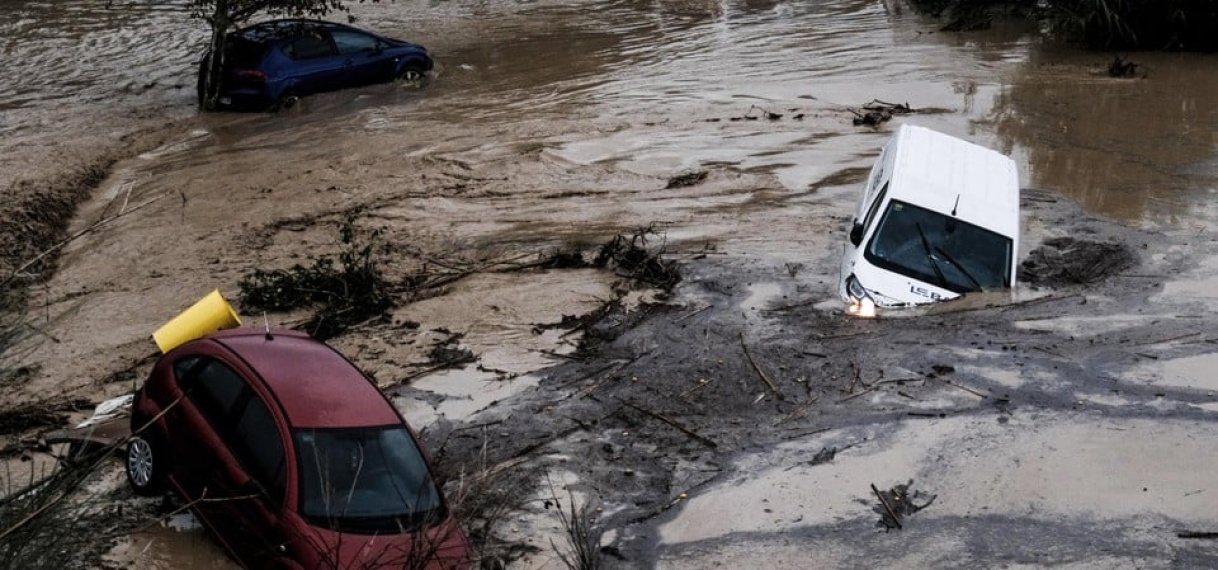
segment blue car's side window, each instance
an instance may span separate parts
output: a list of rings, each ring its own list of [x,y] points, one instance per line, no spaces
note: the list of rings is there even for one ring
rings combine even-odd
[[[330,33],[340,54],[345,55],[375,51],[378,46],[377,38],[357,32],[336,30]]]
[[[287,55],[294,59],[306,59],[325,56],[333,54],[333,50],[329,41],[323,37],[312,35],[305,35],[294,40],[283,50]]]

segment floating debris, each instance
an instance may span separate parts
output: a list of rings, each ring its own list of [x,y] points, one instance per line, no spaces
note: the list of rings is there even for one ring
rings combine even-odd
[[[872,483],[871,489],[880,502],[873,510],[882,517],[876,524],[888,530],[902,529],[904,520],[913,514],[930,506],[936,499],[938,495],[930,495],[928,499],[920,505],[916,504],[915,499],[926,496],[919,491],[909,492],[913,484],[912,478],[909,482],[881,491]]]
[[[1127,78],[1136,77],[1138,64],[1130,61],[1125,60],[1122,56],[1117,55],[1109,65],[1107,70],[1109,76],[1117,78]]]
[[[1046,239],[1043,244],[1029,253],[1028,257],[1020,266],[1018,279],[1033,284],[1051,286],[1087,284],[1097,282],[1132,266],[1135,262],[1134,256],[1123,243],[1106,243],[1070,237]]]
[[[696,185],[704,181],[708,176],[708,172],[699,170],[674,176],[669,179],[665,189],[670,189],[687,187]]]
[[[809,465],[814,466],[832,462],[835,458],[838,451],[839,451],[837,447],[825,447],[818,451],[809,462]]]
[[[630,237],[620,234],[601,246],[592,264],[597,267],[608,267],[614,269],[621,276],[644,282],[670,291],[682,278],[675,261],[661,259],[666,251],[662,240],[659,247],[648,249],[649,236],[659,236],[653,225],[636,230]]]
[[[872,101],[857,109],[850,110],[855,116],[853,120],[853,125],[877,126],[889,120],[895,115],[911,114],[917,112],[907,103],[901,104],[885,102],[874,98]]]

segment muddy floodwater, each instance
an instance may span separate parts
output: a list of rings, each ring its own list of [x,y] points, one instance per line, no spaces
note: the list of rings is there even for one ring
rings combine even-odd
[[[356,206],[363,228],[383,227],[390,278],[451,271],[464,277],[331,341],[390,393],[442,462],[469,459],[485,442],[492,461],[538,469],[602,506],[606,559],[612,567],[1071,568],[1208,568],[1218,564],[1207,542],[1177,538],[1178,531],[1216,531],[1218,457],[1208,452],[1218,412],[1213,366],[1218,338],[1218,205],[1218,58],[1183,54],[1132,54],[1140,75],[1117,79],[1105,74],[1112,55],[1048,42],[1016,22],[984,32],[948,34],[896,1],[396,1],[352,6],[357,25],[428,46],[438,65],[424,87],[393,84],[313,96],[284,114],[197,114],[193,74],[207,33],[180,2],[0,1],[8,17],[0,25],[0,189],[103,157],[119,160],[74,219],[55,276],[30,290],[31,331],[3,359],[33,371],[25,383],[1,387],[10,403],[61,392],[97,400],[131,391],[156,359],[150,331],[215,287],[235,300],[240,278],[253,268],[282,268],[334,250],[337,223]],[[1071,237],[1117,245],[1135,261],[1114,274],[1084,283],[1022,284],[1017,291],[906,318],[850,319],[836,299],[838,258],[863,177],[896,123],[920,124],[1004,151],[1018,163],[1024,192],[1022,257],[1052,238]],[[685,278],[672,292],[623,285],[619,276],[596,268],[502,271],[563,249],[591,251],[614,236],[648,226]],[[232,565],[202,531],[187,524],[137,532],[107,555],[113,563],[142,568],[226,568]],[[546,480],[531,471],[519,475],[531,485],[503,531],[522,568],[560,568],[550,543],[557,524],[544,508]],[[904,483],[920,509],[886,532],[877,494]],[[913,108],[876,128],[853,125],[853,110],[876,99]],[[438,370],[436,347],[470,351],[473,364]],[[616,299],[605,319],[576,326],[563,318],[593,314]],[[268,314],[269,325],[299,325],[301,314]],[[692,185],[668,184],[675,175],[706,173]]]

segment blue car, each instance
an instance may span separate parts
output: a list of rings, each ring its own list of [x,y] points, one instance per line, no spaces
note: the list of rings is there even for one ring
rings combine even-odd
[[[227,38],[218,99],[215,106],[216,110],[242,110],[261,111],[291,108],[301,97],[316,93],[400,79],[414,81],[423,80],[433,68],[433,60],[424,47],[405,41],[388,38],[349,26],[332,22],[298,19],[283,19],[259,23],[230,33]],[[198,81],[198,96],[202,103],[208,65],[212,54],[208,53],[201,62]]]

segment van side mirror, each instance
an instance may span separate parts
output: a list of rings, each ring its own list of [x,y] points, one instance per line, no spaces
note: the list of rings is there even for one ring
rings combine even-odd
[[[864,230],[863,226],[859,221],[855,220],[849,234],[849,241],[855,246],[859,246],[862,242]]]

